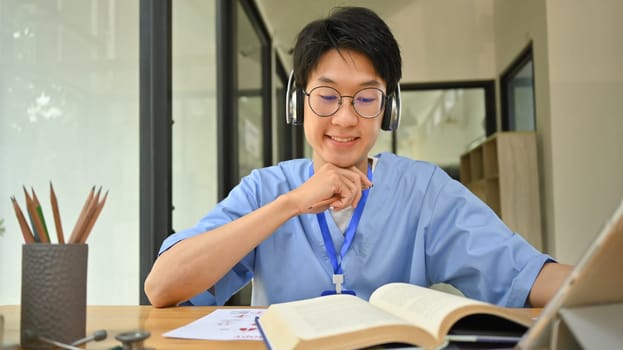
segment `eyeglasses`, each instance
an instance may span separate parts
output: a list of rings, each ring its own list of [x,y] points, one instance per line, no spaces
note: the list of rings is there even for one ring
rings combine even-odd
[[[365,88],[358,91],[352,96],[341,95],[336,89],[326,86],[318,86],[308,92],[304,91],[305,95],[308,96],[308,102],[309,106],[314,113],[321,117],[328,117],[334,115],[341,107],[345,97],[351,98],[351,102],[356,113],[363,118],[374,118],[380,115],[383,110],[385,104],[386,96],[384,92],[377,88]]]

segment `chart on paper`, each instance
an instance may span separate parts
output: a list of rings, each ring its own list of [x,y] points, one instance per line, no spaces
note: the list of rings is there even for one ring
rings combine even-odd
[[[201,318],[186,325],[163,334],[163,336],[173,338],[197,339],[208,340],[253,340],[262,341],[262,337],[255,322],[255,318],[260,316],[264,313],[265,309],[245,308],[247,309],[219,309]]]

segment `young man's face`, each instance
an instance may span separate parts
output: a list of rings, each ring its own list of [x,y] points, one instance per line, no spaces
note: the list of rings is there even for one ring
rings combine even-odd
[[[354,111],[351,97],[344,97],[340,109],[330,117],[319,117],[310,107],[308,95],[304,97],[304,127],[306,139],[313,149],[313,161],[316,169],[325,163],[331,163],[339,167],[347,167],[356,166],[366,173],[368,153],[376,141],[382,120],[383,110],[376,118],[363,118]],[[326,86],[334,88],[343,96],[352,96],[362,89],[367,88],[377,88],[386,93],[386,82],[378,75],[371,62],[367,57],[357,52],[348,50],[342,50],[340,55],[337,50],[333,49],[321,56],[316,67],[310,74],[305,91],[309,93],[318,86]]]

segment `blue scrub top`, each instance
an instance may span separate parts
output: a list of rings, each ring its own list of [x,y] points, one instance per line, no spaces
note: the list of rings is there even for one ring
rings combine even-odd
[[[491,209],[462,185],[437,166],[388,153],[380,153],[374,172],[374,187],[370,189],[365,207],[353,241],[342,262],[344,277],[343,288],[355,291],[358,296],[366,300],[377,287],[392,282],[404,282],[427,286],[437,283],[450,283],[468,297],[508,307],[525,307],[532,284],[544,263],[552,259],[534,248],[519,235],[510,231]],[[194,304],[211,304],[222,305],[237,291],[253,280],[252,305],[265,305],[319,296],[322,291],[334,289],[332,282],[333,269],[327,254],[315,214],[303,214],[287,221],[236,265],[210,290],[190,300]],[[162,243],[160,254],[181,240],[215,228],[238,218],[274,200],[280,195],[297,188],[307,180],[312,162],[308,159],[297,159],[279,163],[275,166],[254,170],[194,227],[173,234]],[[345,237],[328,214],[327,221],[336,250],[340,249]]]

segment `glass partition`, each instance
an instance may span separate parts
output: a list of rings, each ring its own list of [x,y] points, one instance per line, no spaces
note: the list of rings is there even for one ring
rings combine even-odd
[[[397,154],[406,156],[415,159],[429,161],[442,167],[454,177],[458,179],[458,174],[460,155],[466,152],[472,145],[484,140],[486,134],[485,127],[486,113],[485,88],[458,88],[454,89],[402,90],[402,112],[401,123],[396,133],[397,141]]]
[[[217,202],[217,146],[216,89],[215,4],[215,0],[177,0],[172,2],[172,110],[174,123],[172,129],[172,199],[174,208],[172,217],[174,230],[180,230],[195,225]]]
[[[55,234],[50,206],[49,183],[53,182],[65,235],[71,232],[90,189],[95,185],[109,191],[107,202],[88,238],[89,250],[87,304],[137,304],[139,297],[138,285],[139,273],[139,135],[138,127],[139,119],[139,24],[138,1],[86,1],[80,0],[46,1],[0,0],[0,139],[0,219],[4,219],[7,231],[0,236],[0,304],[19,304],[22,236],[9,199],[9,195],[15,195],[24,211],[23,185],[36,190],[53,238]]]
[[[262,74],[262,43],[240,3],[237,7],[237,33],[236,52],[238,56],[238,128],[239,174],[241,178],[246,175],[253,169],[263,167],[264,163],[263,152],[263,121]]]

